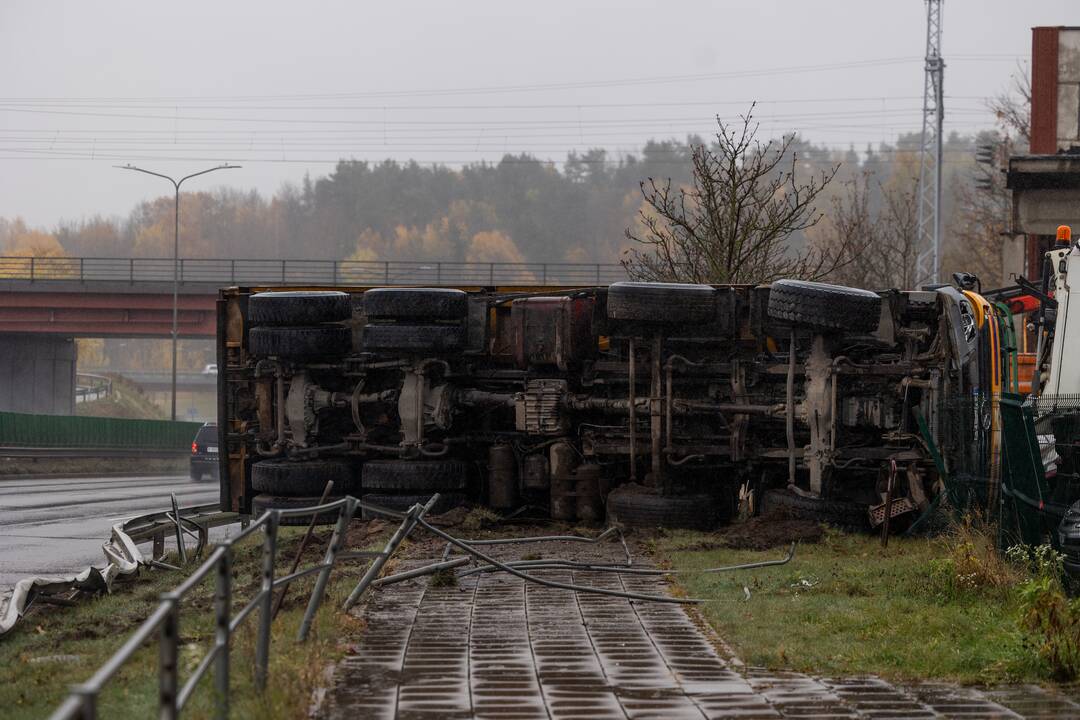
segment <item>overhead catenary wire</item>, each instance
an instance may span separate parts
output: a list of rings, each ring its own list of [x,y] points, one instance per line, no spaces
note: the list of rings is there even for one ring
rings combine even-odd
[[[522,120],[410,120],[378,118],[357,119],[316,117],[308,118],[228,116],[181,115],[176,113],[167,115],[140,113],[106,112],[19,107],[0,104],[0,112],[39,115],[148,120],[172,122],[264,123],[322,125],[370,125],[379,127],[393,125],[428,126],[464,125],[471,126],[508,126],[598,125],[629,125],[646,123],[695,122],[716,118],[658,117],[631,120],[551,120],[539,121],[534,119]],[[841,116],[857,116],[861,114],[870,117],[880,116],[883,111],[851,111]],[[773,118],[779,119],[815,116],[812,112],[785,116],[773,114]],[[815,114],[817,115],[835,117],[837,112]],[[984,114],[993,114],[986,110]]]
[[[237,101],[294,99],[298,100],[338,98],[385,97],[414,97],[529,92],[543,92],[555,90],[580,89],[702,81],[748,77],[824,72],[922,62],[921,56],[903,56],[890,58],[875,58],[825,63],[706,73],[642,77],[474,87],[342,92],[329,93],[241,95],[104,96],[82,97],[35,97],[29,96],[0,98],[7,101],[87,100],[110,101],[153,100],[173,104],[187,100],[230,98]],[[1024,60],[1026,56],[1006,53],[969,53],[951,55],[949,60],[963,62],[991,62]]]

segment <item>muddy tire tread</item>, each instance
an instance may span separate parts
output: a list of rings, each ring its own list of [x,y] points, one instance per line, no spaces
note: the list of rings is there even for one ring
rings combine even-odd
[[[352,350],[352,334],[350,328],[333,325],[295,327],[261,326],[252,328],[248,335],[248,351],[255,356],[271,356],[291,358],[334,357],[346,355]]]
[[[797,280],[779,280],[771,284],[768,300],[768,314],[770,318],[825,330],[870,333],[875,331],[879,325],[882,299],[876,293],[856,288]]]
[[[321,496],[328,481],[334,481],[333,495],[355,494],[360,488],[359,473],[351,464],[343,460],[323,459],[296,462],[290,461],[264,460],[252,465],[251,486],[256,492],[277,496]]]
[[[608,519],[629,527],[653,527],[682,528],[706,530],[714,528],[717,520],[717,512],[714,499],[710,495],[700,494],[666,496],[641,492],[616,492],[609,495],[607,502]]]
[[[687,323],[708,322],[714,318],[716,310],[716,290],[709,285],[694,284],[636,282],[619,282],[609,286],[607,296],[607,312],[610,320],[655,323]]]
[[[248,318],[252,325],[273,326],[303,326],[346,321],[352,318],[352,304],[350,296],[346,293],[335,291],[271,291],[252,295],[248,301]]]
[[[364,490],[389,491],[459,491],[465,489],[468,475],[467,466],[463,463],[455,461],[372,460],[364,465],[362,473],[362,486]]]
[[[363,300],[365,314],[369,319],[384,320],[394,320],[461,321],[466,317],[468,310],[468,295],[464,291],[445,288],[375,288],[364,293]]]

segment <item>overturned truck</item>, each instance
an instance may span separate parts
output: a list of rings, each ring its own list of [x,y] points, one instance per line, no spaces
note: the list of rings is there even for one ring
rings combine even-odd
[[[242,512],[314,504],[332,479],[332,496],[351,494],[401,509],[438,491],[441,510],[473,502],[506,511],[529,505],[545,509],[553,519],[650,525],[709,528],[729,520],[740,509],[770,507],[847,526],[864,526],[881,519],[886,495],[892,516],[913,515],[942,491],[938,474],[948,466],[988,458],[994,422],[983,418],[998,372],[982,322],[978,295],[953,288],[880,292],[785,279],[761,287],[622,282],[607,287],[349,288],[343,291],[231,288],[219,300],[219,407],[222,508]]]

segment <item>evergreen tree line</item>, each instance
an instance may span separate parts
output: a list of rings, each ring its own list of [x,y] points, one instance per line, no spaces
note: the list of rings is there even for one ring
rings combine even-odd
[[[649,141],[638,154],[614,157],[600,148],[580,154],[570,153],[560,165],[525,154],[507,156],[497,163],[476,163],[457,169],[406,162],[341,160],[329,174],[284,185],[268,199],[257,192],[226,189],[182,194],[181,253],[183,257],[392,260],[576,262],[619,262],[635,244],[626,232],[639,227],[644,209],[641,183],[653,178],[679,189],[692,181],[691,147],[710,143],[697,136],[680,140]],[[140,203],[124,218],[94,217],[60,222],[55,228],[30,228],[18,218],[0,219],[0,253],[7,255],[62,255],[96,257],[172,257],[173,199],[171,195]],[[876,215],[885,211],[888,187],[912,188],[918,171],[917,135],[906,135],[887,145],[839,151],[797,136],[788,146],[797,172],[809,175],[835,169],[835,176],[816,201],[824,222],[789,238],[795,251],[830,235],[832,218],[854,184],[862,182],[867,212]],[[947,230],[975,176],[974,145],[996,136],[992,132],[981,137],[951,135],[945,149],[945,205]]]

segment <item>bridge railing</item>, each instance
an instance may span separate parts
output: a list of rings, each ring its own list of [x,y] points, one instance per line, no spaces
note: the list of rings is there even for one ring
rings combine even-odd
[[[81,403],[106,398],[112,394],[112,381],[110,377],[98,374],[79,372],[76,376],[75,403]]]
[[[180,283],[222,286],[235,285],[479,285],[506,284],[548,285],[602,285],[627,279],[625,269],[617,263],[523,263],[497,262],[317,260],[313,259],[181,258],[174,268]],[[62,281],[120,283],[158,283],[173,282],[174,264],[172,258],[26,257],[0,256],[0,283]]]

